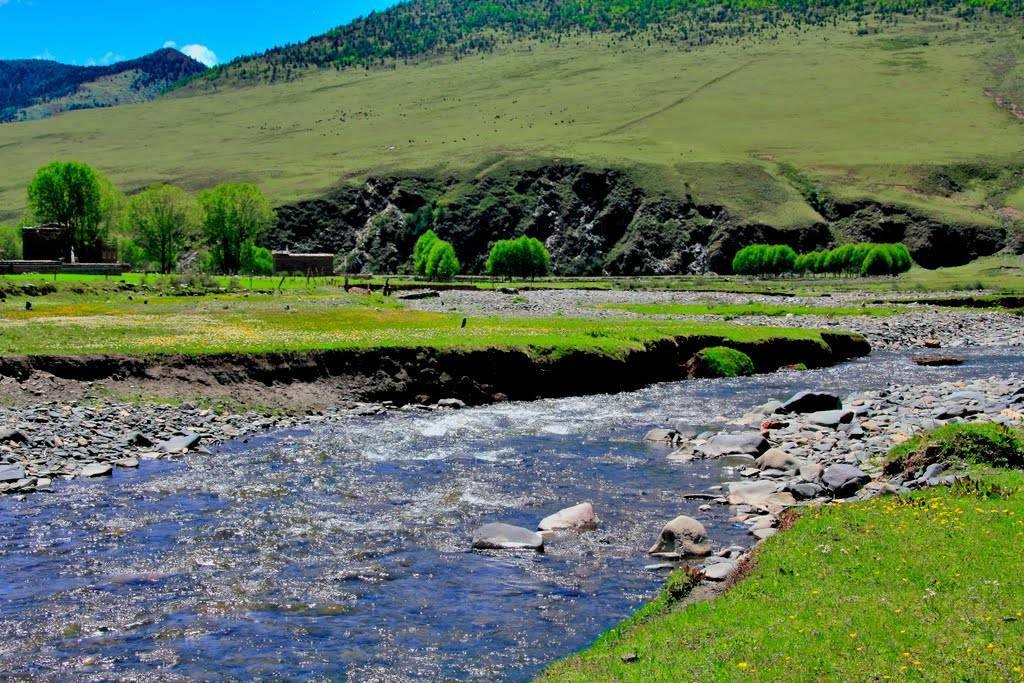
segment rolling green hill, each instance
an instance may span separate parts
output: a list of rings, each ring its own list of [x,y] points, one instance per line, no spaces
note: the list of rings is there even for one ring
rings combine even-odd
[[[595,238],[594,255],[566,253],[563,272],[661,272],[699,268],[704,250],[720,265],[743,240],[779,237],[812,247],[832,239],[890,236],[920,243],[916,255],[939,266],[945,253],[957,261],[1000,248],[1014,222],[1024,218],[1024,124],[1019,117],[1022,45],[1019,19],[933,10],[784,26],[718,38],[700,47],[611,30],[549,37],[506,37],[480,53],[433,54],[356,69],[305,68],[288,82],[257,83],[227,77],[231,69],[266,67],[268,58],[237,62],[213,80],[154,102],[0,127],[0,220],[17,220],[24,203],[24,188],[36,167],[55,158],[78,158],[95,165],[128,190],[162,180],[196,190],[228,179],[258,182],[278,205],[326,197],[282,212],[290,219],[275,232],[275,245],[372,252],[363,263],[393,263],[373,252],[425,206],[472,265],[489,240],[524,231],[554,242]],[[663,264],[650,265],[658,252],[673,251]]]

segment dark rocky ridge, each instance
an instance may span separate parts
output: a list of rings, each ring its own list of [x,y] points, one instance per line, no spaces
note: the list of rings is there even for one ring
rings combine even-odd
[[[425,402],[454,397],[474,405],[505,399],[520,400],[627,391],[656,382],[687,378],[686,362],[699,350],[709,346],[728,345],[748,353],[760,373],[801,362],[810,367],[823,367],[870,353],[871,346],[858,334],[824,332],[823,343],[808,339],[775,338],[759,342],[736,343],[714,335],[668,338],[616,357],[597,351],[571,351],[555,356],[510,349],[442,350],[426,348],[303,351],[274,353],[144,356],[45,356],[0,358],[0,376],[23,382],[39,374],[66,381],[132,385],[133,390],[150,388],[172,391],[180,396],[229,394],[238,399],[273,396],[275,405],[282,406],[289,388],[303,387],[314,397],[305,403],[323,405],[342,400]]]
[[[846,240],[905,241],[916,261],[926,267],[959,265],[1007,246],[1005,229],[942,223],[904,208],[869,202],[834,205],[831,220],[789,230],[745,221],[721,206],[697,202],[689,193],[675,197],[647,191],[622,171],[556,163],[528,169],[502,171],[469,180],[405,176],[373,177],[361,185],[342,186],[322,198],[280,207],[278,222],[267,240],[270,248],[337,253],[347,260],[347,272],[397,273],[407,269],[415,238],[429,227],[455,246],[466,273],[482,273],[489,248],[495,241],[525,234],[543,240],[551,251],[553,271],[559,275],[651,275],[729,273],[733,254],[748,243],[786,243],[800,251],[824,248]]]

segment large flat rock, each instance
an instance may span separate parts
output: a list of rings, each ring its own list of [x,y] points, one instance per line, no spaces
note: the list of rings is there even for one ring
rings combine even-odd
[[[695,448],[706,457],[718,457],[737,454],[759,456],[770,448],[769,442],[757,431],[721,434],[713,436],[704,443]]]

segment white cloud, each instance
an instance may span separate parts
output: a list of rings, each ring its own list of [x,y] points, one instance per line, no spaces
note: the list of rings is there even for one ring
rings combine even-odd
[[[33,56],[33,59],[51,61],[56,61],[56,57],[46,48],[42,53]]]
[[[211,49],[204,45],[198,44],[188,44],[179,49],[181,52],[209,67],[216,66],[219,62],[217,55]]]
[[[176,41],[172,40],[164,41],[163,48],[169,48],[176,49],[177,45]]]
[[[97,59],[91,58],[86,61],[86,66],[107,66],[126,59],[121,55],[116,54],[111,51],[108,51],[101,57]]]

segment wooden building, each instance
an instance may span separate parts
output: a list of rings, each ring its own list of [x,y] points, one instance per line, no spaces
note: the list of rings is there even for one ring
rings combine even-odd
[[[295,254],[288,252],[276,251],[272,253],[275,273],[280,274],[295,273],[305,275],[321,276],[332,275],[334,267],[334,255],[321,253]]]

